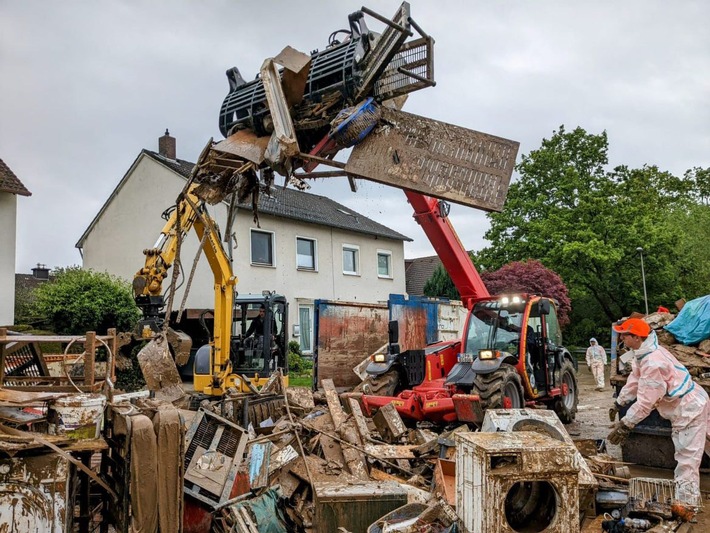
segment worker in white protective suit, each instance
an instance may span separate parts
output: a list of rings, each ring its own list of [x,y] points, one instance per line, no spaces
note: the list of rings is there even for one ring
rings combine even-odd
[[[675,448],[675,458],[678,463],[674,473],[677,500],[696,507],[700,501],[699,470],[704,451],[710,454],[710,435],[709,431],[710,401],[706,392],[692,380],[686,368],[668,351],[659,344],[656,335],[644,320],[632,318],[614,327],[629,350],[621,359],[631,358],[632,371],[609,413],[612,422],[620,408],[636,400],[628,409],[624,417],[615,423],[607,439],[613,444],[620,444],[624,442],[634,427],[648,416],[654,409],[672,424],[672,438]]]
[[[597,385],[595,390],[599,391],[603,391],[605,386],[605,367],[608,363],[606,352],[603,347],[600,346],[595,338],[590,338],[590,345],[586,351],[586,362],[594,377]]]

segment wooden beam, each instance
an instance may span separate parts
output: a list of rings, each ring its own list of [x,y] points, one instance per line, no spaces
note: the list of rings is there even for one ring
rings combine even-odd
[[[87,332],[86,335],[85,349],[84,366],[84,384],[87,386],[93,386],[95,381],[95,366],[96,344],[96,332]]]

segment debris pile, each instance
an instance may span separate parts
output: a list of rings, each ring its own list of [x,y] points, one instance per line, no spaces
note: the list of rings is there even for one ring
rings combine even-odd
[[[401,531],[390,524],[398,521],[430,527],[429,531],[444,531],[455,522],[452,469],[440,466],[447,458],[453,458],[453,449],[446,445],[457,431],[470,431],[465,425],[440,435],[427,429],[407,429],[395,408],[380,410],[373,419],[363,416],[358,393],[338,394],[331,379],[323,381],[324,392],[319,394],[303,387],[287,387],[281,413],[272,408],[267,419],[249,418],[243,461],[234,464],[232,501],[219,502],[215,508],[215,531],[257,531],[252,524],[260,524],[267,515],[281,524],[274,531],[337,531],[341,527],[353,532],[365,530],[381,518],[387,525],[387,531]],[[222,414],[244,420],[243,409],[235,408],[237,400],[234,396],[202,406],[200,412],[220,411],[213,417],[221,418]],[[401,513],[389,518],[382,517],[407,504],[418,504],[406,510],[406,520]],[[275,386],[259,395],[282,392]],[[353,512],[353,505],[357,505],[357,518]],[[192,447],[188,434],[188,451]]]
[[[681,313],[677,315],[664,311],[655,312],[648,315],[632,314],[631,318],[643,318],[656,333],[659,343],[675,356],[688,370],[694,381],[710,394],[710,331],[706,334],[702,333],[710,327],[710,313],[694,313],[693,319],[695,323],[691,326],[694,332],[695,337],[690,337],[684,334],[688,321],[682,312],[685,306],[704,308],[697,305],[709,297],[705,297],[686,303],[681,300],[677,302]],[[616,371],[623,377],[617,376],[613,377],[613,382],[624,384],[626,376],[630,371],[630,362],[623,368],[621,363]],[[673,331],[677,332],[684,343],[674,335]],[[693,342],[693,344],[685,344],[684,342]]]

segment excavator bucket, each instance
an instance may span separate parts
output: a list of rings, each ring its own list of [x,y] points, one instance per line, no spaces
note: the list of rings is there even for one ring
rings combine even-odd
[[[165,332],[160,332],[147,344],[141,349],[137,356],[140,367],[149,390],[155,393],[155,397],[172,402],[184,396],[185,394],[177,367],[170,352],[168,340]]]

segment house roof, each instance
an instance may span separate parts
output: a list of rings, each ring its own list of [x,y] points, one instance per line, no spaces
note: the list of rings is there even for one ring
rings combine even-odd
[[[412,239],[370,219],[326,197],[304,192],[292,188],[272,187],[271,196],[259,195],[259,212],[274,216],[334,227],[346,230],[398,240],[411,241]],[[190,176],[194,164],[183,160],[171,160],[155,152],[148,150],[142,150],[149,156],[167,166],[172,170],[186,178]],[[251,210],[251,203],[240,203],[240,207]]]
[[[5,192],[25,196],[31,196],[31,193],[23,184],[1,158],[0,161],[0,192]]]
[[[19,274],[15,273],[15,282],[16,292],[23,290],[29,291],[33,290],[42,284],[47,282],[48,280],[38,279],[34,275],[30,274]],[[54,278],[54,274],[49,274],[49,280],[55,279]]]
[[[355,232],[398,240],[411,241],[412,239],[370,219],[326,197],[299,191],[291,188],[273,187],[271,196],[259,195],[259,213],[332,227]],[[172,160],[150,150],[143,149],[136,160],[109,197],[75,246],[81,248],[86,238],[105,210],[130,175],[132,170],[142,155],[148,156],[187,180],[195,164],[181,159]],[[242,203],[240,207],[251,211],[251,203]]]
[[[437,255],[410,259],[405,259],[405,276],[406,290],[407,294],[412,295],[420,296],[424,295],[423,290],[425,284],[430,279],[437,267],[443,264]]]

